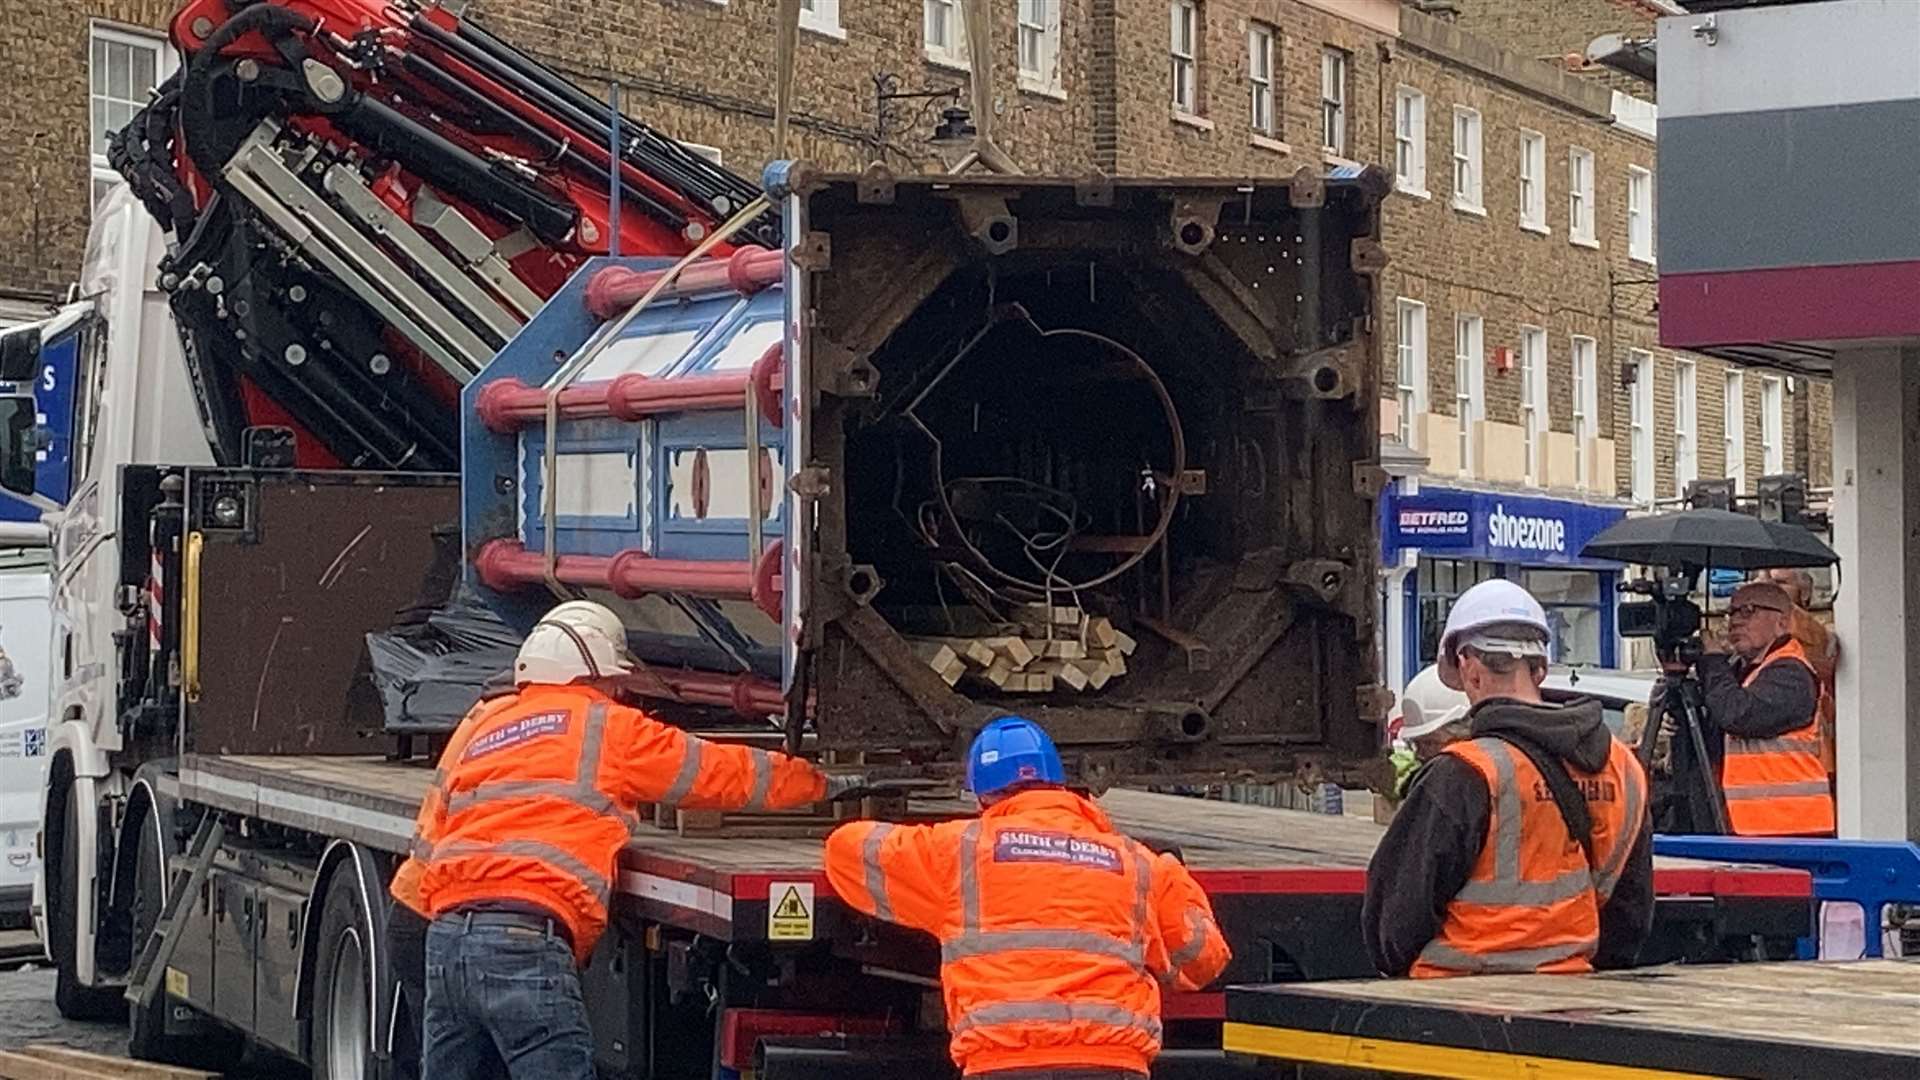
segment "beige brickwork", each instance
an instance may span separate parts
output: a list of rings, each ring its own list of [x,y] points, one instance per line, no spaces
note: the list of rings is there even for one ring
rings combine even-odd
[[[1391,263],[1382,280],[1381,360],[1390,394],[1397,336],[1392,300],[1401,296],[1427,303],[1429,407],[1454,415],[1454,316],[1480,315],[1487,359],[1485,419],[1515,425],[1521,410],[1517,356],[1523,326],[1547,332],[1549,429],[1572,432],[1571,342],[1575,334],[1595,339],[1599,406],[1591,434],[1615,440],[1615,490],[1629,492],[1632,453],[1620,373],[1630,348],[1655,354],[1655,494],[1673,493],[1673,351],[1658,348],[1653,267],[1627,258],[1627,166],[1654,167],[1654,145],[1605,119],[1607,93],[1552,59],[1606,31],[1644,32],[1653,16],[1645,0],[1458,0],[1459,17],[1445,24],[1388,0],[1201,0],[1197,122],[1171,114],[1167,0],[1061,0],[1058,93],[1034,92],[1016,78],[1014,3],[995,0],[996,134],[1017,163],[1030,172],[1280,176],[1327,161],[1321,149],[1321,52],[1334,47],[1348,56],[1346,157],[1393,168],[1395,87],[1411,85],[1426,94],[1427,199],[1395,193],[1382,211]],[[730,168],[753,176],[772,153],[774,0],[474,0],[472,15],[599,95],[616,76],[625,85],[627,110],[670,135],[717,148]],[[148,29],[164,26],[174,0],[39,0],[1,32],[10,71],[33,70],[0,93],[0,294],[53,296],[77,271],[87,220],[87,23],[92,17]],[[945,101],[877,101],[879,83],[904,93],[967,87],[967,73],[925,52],[922,0],[841,0],[839,36],[802,32],[795,66],[795,117],[788,153],[847,170],[881,158],[901,172],[941,167],[941,155],[926,139]],[[1798,378],[1787,409],[1788,468],[1831,482],[1831,389],[1825,381]],[[1452,207],[1452,113],[1461,104],[1481,113],[1484,217]],[[1277,132],[1257,140],[1251,126],[1247,30],[1255,22],[1274,28]],[[1700,475],[1722,471],[1722,363],[1696,356]],[[1518,166],[1521,128],[1545,136],[1547,235],[1520,228]],[[1574,145],[1594,152],[1596,248],[1569,243],[1567,154]],[[1761,475],[1759,371],[1746,378],[1748,477]],[[1467,34],[1436,53],[1438,30]]]

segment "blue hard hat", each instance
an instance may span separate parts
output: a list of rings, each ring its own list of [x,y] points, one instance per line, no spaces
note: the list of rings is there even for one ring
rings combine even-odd
[[[976,737],[970,749],[967,767],[967,787],[976,797],[985,798],[1023,783],[1064,784],[1064,770],[1056,748],[1045,730],[1030,720],[1015,715],[992,720]]]

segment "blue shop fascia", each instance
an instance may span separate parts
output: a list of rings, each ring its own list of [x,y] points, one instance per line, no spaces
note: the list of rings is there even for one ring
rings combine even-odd
[[[1398,688],[1436,657],[1439,638],[1455,598],[1472,585],[1495,577],[1518,581],[1542,602],[1554,631],[1553,658],[1556,663],[1617,667],[1620,650],[1615,624],[1616,590],[1621,563],[1583,558],[1578,553],[1593,537],[1626,515],[1626,504],[1551,497],[1502,490],[1439,486],[1400,476],[1389,486],[1381,501],[1381,538],[1383,658],[1389,684]]]

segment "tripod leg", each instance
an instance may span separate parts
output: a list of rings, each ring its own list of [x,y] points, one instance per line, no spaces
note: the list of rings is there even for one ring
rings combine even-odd
[[[1695,806],[1705,808],[1705,820],[1710,822],[1716,835],[1731,835],[1722,789],[1712,767],[1712,760],[1707,750],[1706,737],[1700,717],[1701,702],[1694,700],[1693,687],[1682,687],[1679,702],[1683,713],[1687,736],[1695,760],[1696,792]]]

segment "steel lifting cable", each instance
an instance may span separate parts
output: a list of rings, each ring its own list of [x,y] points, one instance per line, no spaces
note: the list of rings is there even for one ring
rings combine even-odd
[[[618,319],[604,327],[549,383],[543,417],[543,577],[550,591],[563,602],[573,596],[557,578],[557,431],[559,395],[662,293],[667,290],[686,268],[704,257],[712,248],[730,239],[772,205],[764,191],[667,269]],[[779,32],[776,43],[776,60],[778,72],[774,161],[784,157],[800,0],[781,0]],[[757,462],[748,466],[757,472]],[[750,477],[749,483],[757,483],[757,477]]]

